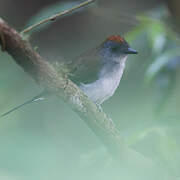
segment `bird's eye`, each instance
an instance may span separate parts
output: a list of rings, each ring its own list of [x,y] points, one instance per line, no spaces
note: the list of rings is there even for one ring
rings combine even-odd
[[[117,47],[113,47],[111,48],[112,52],[117,52],[118,48]]]

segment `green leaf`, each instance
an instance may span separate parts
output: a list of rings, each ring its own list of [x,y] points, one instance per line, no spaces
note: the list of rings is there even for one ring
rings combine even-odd
[[[180,48],[175,48],[177,49],[174,49],[167,51],[161,55],[157,57],[155,61],[150,65],[146,72],[145,80],[148,82],[152,81],[160,71],[163,68],[174,58],[178,56],[180,56]]]
[[[126,40],[129,42],[133,41],[133,40],[142,34],[144,33],[142,32],[146,32],[147,27],[143,25],[141,25],[135,28],[131,31],[126,34]]]
[[[166,26],[163,25],[165,24],[159,23],[152,23],[150,28],[148,28],[148,34],[147,32],[148,37],[152,50],[153,53],[156,54],[160,54],[162,51],[165,45],[166,41]]]
[[[152,133],[156,132],[157,130],[157,128],[155,127],[149,127],[151,128],[146,128],[140,131],[138,130],[139,131],[135,133],[131,136],[126,139],[126,143],[130,146],[135,144],[139,142],[144,140],[146,137]]]

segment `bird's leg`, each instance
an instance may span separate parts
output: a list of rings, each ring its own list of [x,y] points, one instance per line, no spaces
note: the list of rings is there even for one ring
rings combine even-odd
[[[106,115],[109,120],[109,125],[108,123],[109,128],[114,128],[115,126],[115,125],[111,117],[107,114]],[[100,104],[96,102],[95,104],[96,104],[99,111],[99,112],[103,112],[103,108],[102,108],[101,104]]]
[[[102,108],[101,104],[100,104],[96,102],[97,103],[95,103],[99,111],[99,112],[103,112],[103,108]]]

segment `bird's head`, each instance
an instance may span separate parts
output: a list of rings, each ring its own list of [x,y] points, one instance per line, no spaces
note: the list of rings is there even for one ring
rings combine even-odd
[[[101,44],[99,51],[101,56],[105,57],[103,58],[108,60],[111,59],[113,61],[118,61],[123,58],[127,56],[129,54],[137,54],[138,52],[130,47],[126,40],[120,36],[118,35],[114,35],[109,37]]]

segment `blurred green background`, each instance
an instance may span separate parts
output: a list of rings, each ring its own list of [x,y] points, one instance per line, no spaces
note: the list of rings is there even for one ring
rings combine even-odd
[[[117,162],[113,162],[105,147],[81,119],[64,103],[55,97],[41,102],[29,105],[5,117],[0,119],[0,179],[7,180],[50,180],[62,179],[69,180],[104,180],[108,179],[117,180],[121,179],[128,180],[165,179],[169,180],[180,179],[180,127],[179,123],[180,115],[179,109],[180,103],[179,93],[180,89],[179,75],[180,57],[180,42],[176,25],[165,3],[161,1],[129,0],[115,0],[111,1],[105,0],[99,0],[97,3],[58,20],[50,25],[42,27],[30,36],[30,41],[41,55],[51,62],[59,61],[62,57],[67,60],[77,56],[90,48],[97,46],[108,36],[114,34],[120,34],[126,37],[131,46],[139,51],[138,56],[129,56],[126,70],[119,87],[113,97],[103,104],[103,109],[115,122],[127,145],[153,161],[158,167],[151,177],[143,174],[144,169],[139,170],[138,166],[127,169],[120,168]],[[12,59],[9,55],[0,51],[0,113],[3,113],[38,94],[42,90]],[[19,31],[28,26],[51,14],[70,8],[83,1],[38,0],[26,1],[0,0],[0,16]]]

